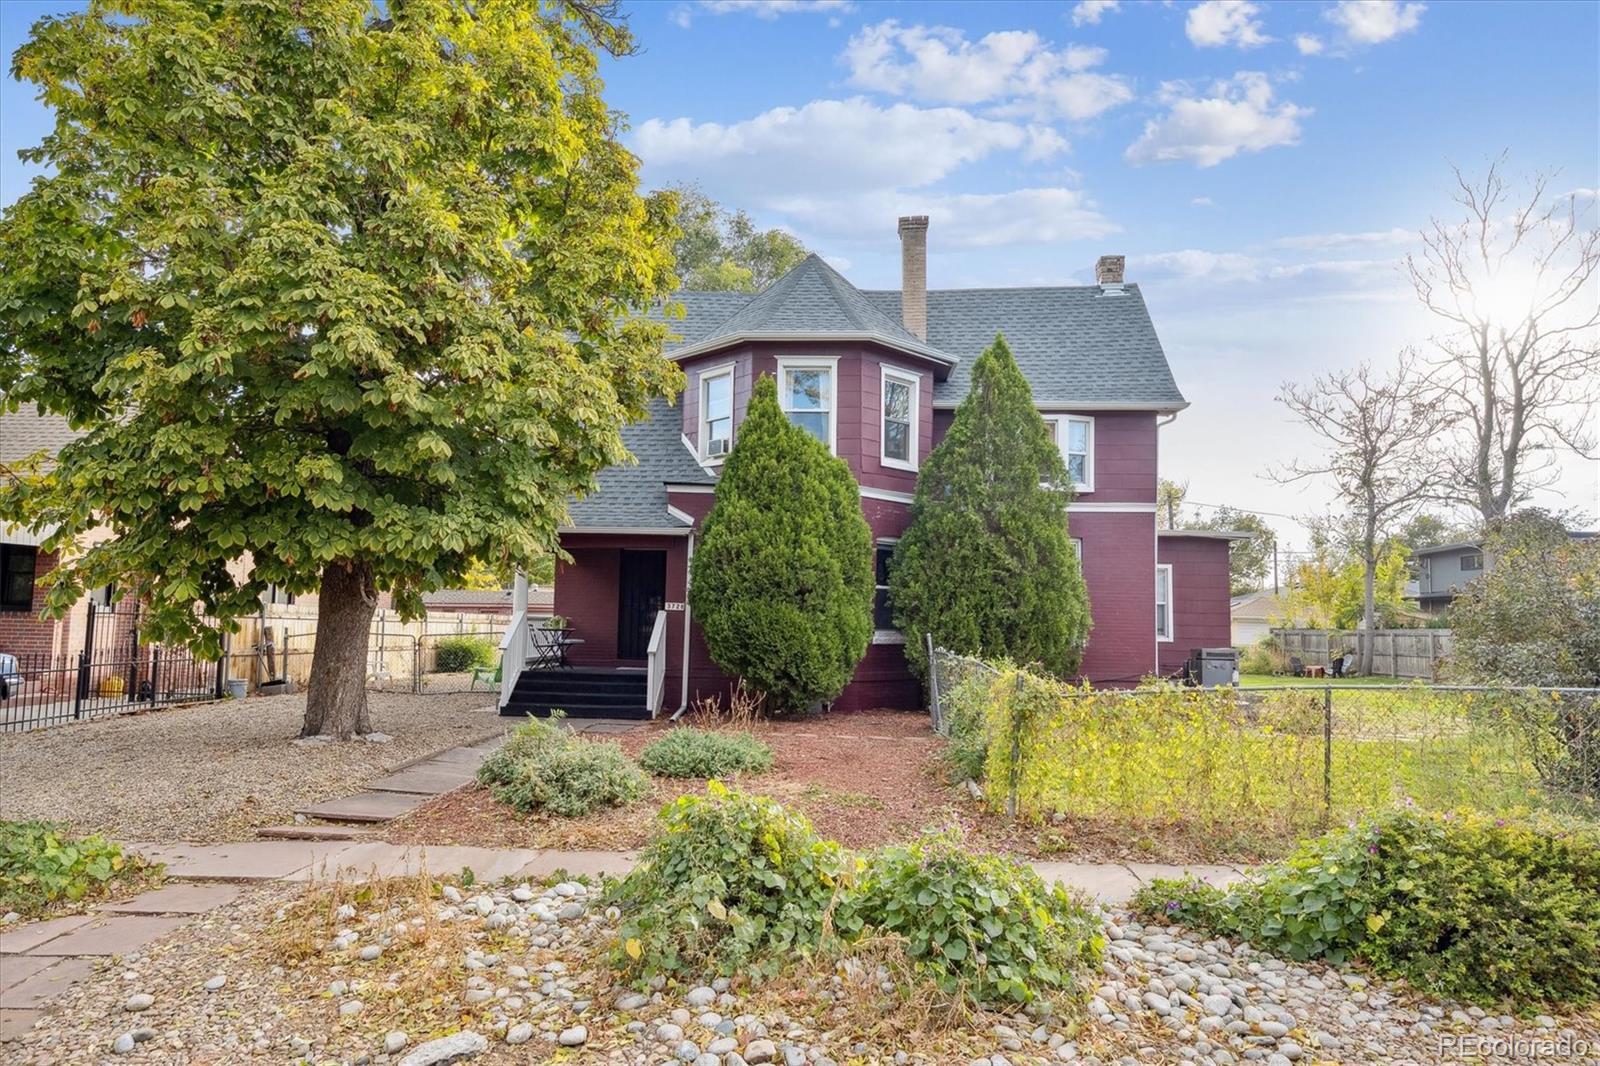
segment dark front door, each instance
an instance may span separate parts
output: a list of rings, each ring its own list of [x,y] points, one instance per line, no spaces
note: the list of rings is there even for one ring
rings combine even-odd
[[[618,659],[643,659],[647,657],[648,645],[656,614],[664,608],[666,587],[666,551],[624,550],[620,552]]]

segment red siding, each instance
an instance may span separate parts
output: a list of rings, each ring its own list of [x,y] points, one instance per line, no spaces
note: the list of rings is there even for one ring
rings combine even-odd
[[[1158,540],[1158,560],[1172,566],[1174,610],[1174,641],[1160,643],[1162,673],[1179,671],[1193,648],[1227,647],[1232,644],[1230,614],[1229,542],[1217,539],[1161,536]]]
[[[1081,668],[1085,677],[1098,684],[1133,685],[1156,670],[1155,611],[1154,607],[1156,551],[1154,514],[1147,513],[1074,512],[1069,517],[1069,534],[1082,540],[1082,563],[1093,623]]]
[[[1157,436],[1156,415],[1152,412],[1079,412],[1060,410],[1047,412],[1051,414],[1077,414],[1094,419],[1092,454],[1094,490],[1079,493],[1078,497],[1086,502],[1113,503],[1150,503],[1156,501],[1157,483]]]
[[[56,567],[57,558],[56,554],[37,551],[35,563],[35,582],[30,610],[0,610],[0,651],[37,662],[40,658],[63,655],[79,649],[63,647],[66,627],[65,620],[43,620],[39,613],[44,609],[46,592],[44,580],[47,574]]]

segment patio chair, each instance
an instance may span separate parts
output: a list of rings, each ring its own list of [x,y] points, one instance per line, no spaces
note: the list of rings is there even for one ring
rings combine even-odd
[[[472,675],[469,685],[469,691],[474,690],[477,683],[483,681],[490,690],[498,689],[503,676],[503,655],[492,670],[487,666],[475,666],[472,671]]]

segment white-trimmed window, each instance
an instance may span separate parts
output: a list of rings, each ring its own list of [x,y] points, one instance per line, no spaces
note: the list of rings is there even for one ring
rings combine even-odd
[[[1066,415],[1044,415],[1044,420],[1054,442],[1060,450],[1074,488],[1080,492],[1093,491],[1093,475],[1094,419],[1088,416]]]
[[[701,372],[699,402],[700,410],[699,440],[702,459],[712,462],[720,462],[732,449],[734,367],[730,365]]]
[[[918,461],[918,427],[920,376],[883,365],[881,373],[881,431],[880,460],[884,466],[908,470],[916,470]]]
[[[1156,569],[1155,596],[1156,618],[1156,634],[1158,641],[1170,642],[1174,639],[1173,588],[1172,568],[1170,564],[1157,564]]]
[[[780,406],[792,423],[806,430],[827,446],[831,452],[836,452],[835,396],[836,360],[779,359],[777,366]]]
[[[874,565],[875,571],[874,628],[873,644],[904,644],[904,634],[895,627],[893,606],[890,596],[890,573],[898,540],[882,539],[875,546]]]

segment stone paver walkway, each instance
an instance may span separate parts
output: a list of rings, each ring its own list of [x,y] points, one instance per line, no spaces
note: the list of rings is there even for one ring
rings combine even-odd
[[[368,841],[264,840],[220,845],[129,845],[130,849],[166,864],[170,884],[84,915],[69,916],[0,931],[0,1044],[30,1029],[43,1007],[65,986],[90,974],[99,961],[137,949],[182,927],[189,920],[233,901],[248,883],[337,879],[358,881],[427,871],[446,876],[469,868],[479,882],[513,879],[544,879],[556,873],[623,876],[632,869],[638,857],[630,851],[548,851],[450,846],[402,845]],[[1157,877],[1193,876],[1223,886],[1243,875],[1233,866],[1176,866],[1136,863],[1087,864],[1035,862],[1039,874],[1112,904],[1124,902],[1144,884]]]

